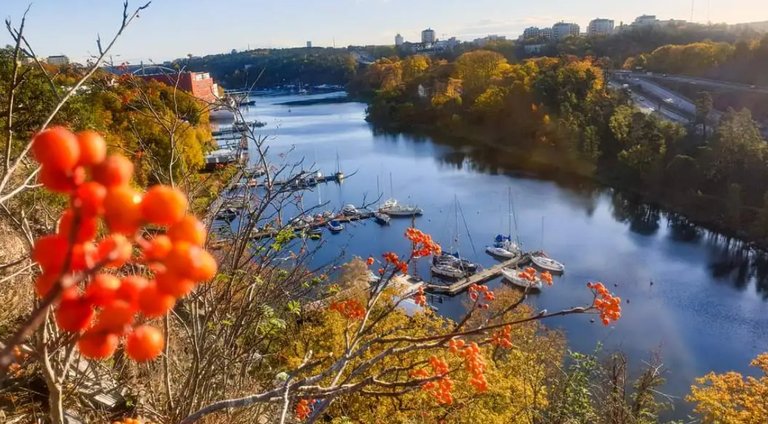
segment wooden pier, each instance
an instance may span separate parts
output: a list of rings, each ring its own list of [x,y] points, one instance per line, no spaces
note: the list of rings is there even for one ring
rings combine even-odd
[[[257,240],[268,238],[273,238],[279,234],[282,230],[289,229],[293,230],[295,232],[299,232],[322,228],[326,226],[328,222],[335,220],[341,223],[346,223],[368,219],[372,218],[374,215],[371,211],[350,216],[342,215],[324,220],[320,222],[314,222],[307,224],[264,230],[253,232],[248,239]],[[232,243],[231,239],[226,238],[213,241],[208,245],[213,249],[218,249]]]
[[[530,256],[526,254],[518,258],[508,260],[497,264],[489,268],[487,268],[468,277],[457,281],[450,285],[425,284],[425,290],[431,293],[440,294],[454,295],[464,291],[473,284],[481,284],[499,276],[503,268],[513,268],[530,263]]]

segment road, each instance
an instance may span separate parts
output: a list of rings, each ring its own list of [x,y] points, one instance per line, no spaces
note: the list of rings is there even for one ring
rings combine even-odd
[[[635,84],[640,83],[643,89],[653,93],[658,99],[654,100],[648,98],[645,94],[632,91],[630,93],[631,98],[636,107],[644,113],[649,114],[655,114],[664,119],[683,125],[689,124],[690,120],[683,112],[687,112],[692,104],[690,101],[655,84],[644,81],[633,81]],[[614,81],[608,82],[613,89],[621,89],[621,83]],[[671,104],[659,99],[672,99],[673,104]],[[693,109],[695,113],[695,105]],[[677,108],[678,105],[682,107]]]
[[[742,91],[751,93],[768,94],[768,87],[751,85],[742,83],[717,80],[680,75],[673,75],[653,73],[647,73],[629,72],[622,71],[611,73],[617,76],[625,75],[629,78],[640,78],[646,80],[650,79],[684,83],[721,90],[732,91]]]

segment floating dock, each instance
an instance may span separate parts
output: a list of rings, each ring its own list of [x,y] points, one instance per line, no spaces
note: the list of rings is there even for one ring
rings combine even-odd
[[[425,290],[431,293],[440,294],[455,295],[464,291],[470,286],[474,284],[481,284],[497,277],[501,275],[502,268],[515,268],[519,266],[524,265],[530,262],[530,258],[529,254],[525,254],[518,258],[512,259],[502,262],[478,272],[466,278],[459,280],[449,285],[425,284]]]

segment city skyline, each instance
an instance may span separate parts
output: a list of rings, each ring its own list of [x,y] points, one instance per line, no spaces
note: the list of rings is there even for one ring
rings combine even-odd
[[[420,41],[423,28],[434,28],[438,39],[454,37],[466,42],[493,34],[515,38],[529,26],[551,26],[558,21],[575,22],[585,29],[591,19],[606,18],[627,24],[643,13],[656,15],[661,19],[691,20],[691,0],[650,0],[641,4],[618,4],[605,0],[585,0],[577,4],[563,0],[534,5],[520,1],[479,0],[474,2],[425,0],[415,3],[402,0],[330,0],[320,3],[301,0],[271,1],[224,0],[212,5],[206,2],[192,4],[175,0],[155,0],[125,34],[113,51],[114,62],[161,62],[191,54],[197,56],[254,48],[276,48],[305,46],[308,40],[316,47],[359,45],[392,45],[398,32],[407,41]],[[40,0],[33,3],[28,16],[26,34],[39,56],[64,54],[80,63],[97,52],[95,41],[98,33],[104,39],[113,35],[121,17],[122,0],[73,0],[65,3],[54,0]],[[694,2],[693,22],[742,23],[768,20],[768,5],[762,0],[700,0]],[[18,25],[29,1],[10,0],[3,9],[3,16]],[[10,44],[12,39],[5,31],[1,43]],[[131,1],[131,8],[144,3]]]

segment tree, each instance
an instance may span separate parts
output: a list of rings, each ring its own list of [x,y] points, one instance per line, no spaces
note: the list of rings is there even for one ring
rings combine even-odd
[[[483,50],[478,50],[462,54],[456,61],[456,67],[455,74],[457,78],[461,79],[464,91],[464,96],[471,102],[488,88],[493,80],[502,76],[503,71],[509,66],[505,58],[500,54],[495,52]]]
[[[696,110],[695,113],[695,123],[702,125],[702,140],[706,140],[708,135],[707,130],[707,123],[713,108],[713,100],[709,92],[701,91],[698,94],[694,102]]]
[[[753,360],[750,365],[759,369],[763,374],[758,377],[746,377],[736,372],[727,372],[722,374],[710,373],[703,377],[697,379],[695,384],[691,387],[691,392],[687,400],[696,404],[695,411],[702,416],[703,422],[707,424],[756,424],[768,422],[768,360],[768,354],[764,353]]]

